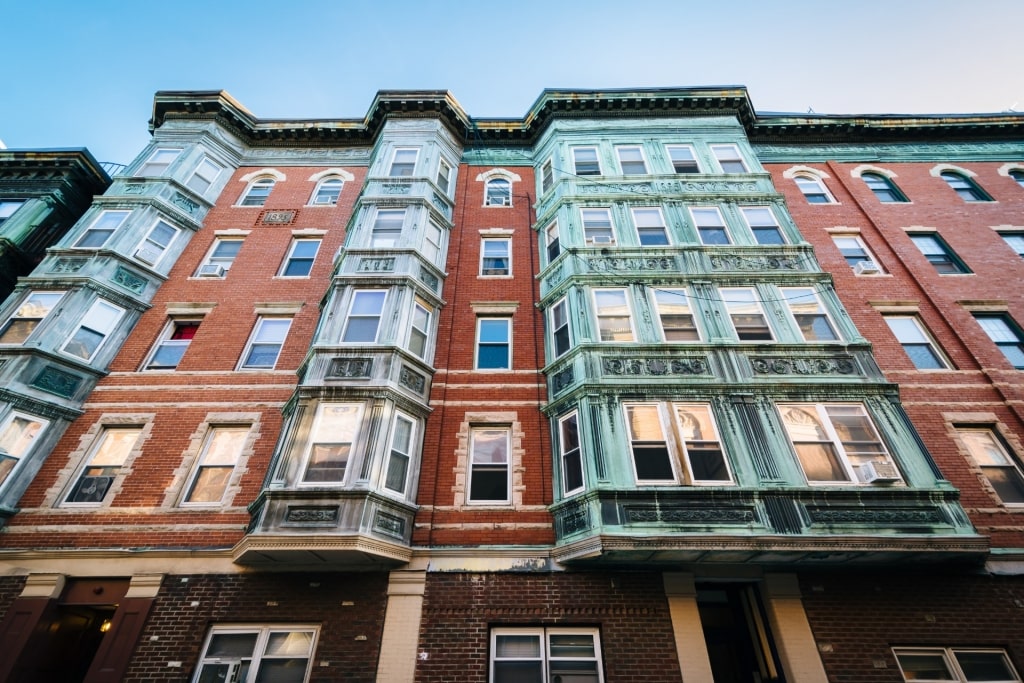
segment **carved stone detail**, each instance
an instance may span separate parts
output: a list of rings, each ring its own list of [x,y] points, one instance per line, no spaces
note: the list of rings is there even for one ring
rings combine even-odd
[[[574,374],[573,369],[571,366],[555,374],[552,378],[552,388],[554,395],[559,393],[574,383]]]
[[[710,257],[712,269],[719,271],[749,271],[772,270],[799,270],[799,261],[795,258],[787,256],[742,256],[734,254],[715,254]]]
[[[708,524],[721,523],[748,523],[754,521],[753,510],[748,508],[704,506],[699,507],[665,506],[624,506],[625,520],[630,523],[649,523],[653,522],[672,523]]]
[[[279,210],[277,211],[267,211],[263,214],[261,222],[264,224],[289,224],[294,221],[297,213],[295,210]]]
[[[663,271],[673,271],[678,270],[675,258],[668,256],[661,256],[657,257],[631,257],[587,258],[586,264],[589,271],[594,272],[650,270]]]
[[[191,215],[195,214],[199,208],[199,204],[179,193],[177,193],[171,197],[171,203],[187,212]]]
[[[388,183],[383,183],[381,186],[382,193],[388,195],[406,195],[411,194],[411,184],[390,182]]]
[[[603,371],[608,374],[617,375],[644,375],[655,376],[678,375],[693,375],[710,374],[710,369],[706,358],[680,358],[664,359],[660,358],[638,359],[604,358],[602,365]]]
[[[757,191],[757,184],[752,182],[705,181],[707,182],[689,182],[683,183],[683,192],[713,193],[736,192],[753,192]]]
[[[393,257],[367,257],[360,259],[357,270],[360,272],[392,272],[395,268],[396,259]]]
[[[588,508],[584,507],[578,507],[562,511],[559,516],[558,520],[562,536],[567,536],[590,528],[590,517]]]
[[[76,272],[82,269],[88,261],[83,258],[60,258],[55,261],[50,270],[51,272],[58,273],[65,273]]]
[[[124,189],[124,194],[129,195],[140,195],[144,194],[145,190],[145,183],[133,182],[125,184]]]
[[[287,510],[285,521],[291,523],[296,523],[325,524],[325,523],[336,524],[339,517],[339,508],[335,506],[324,507],[320,506],[316,507],[293,507],[289,506]]]
[[[421,265],[419,275],[420,280],[429,286],[435,293],[438,289],[440,282],[436,275],[435,275]]]
[[[806,510],[813,523],[861,523],[882,525],[921,524],[940,524],[946,521],[938,508],[874,508],[828,507],[808,506]]]
[[[147,280],[124,268],[119,266],[116,270],[112,280],[115,283],[131,291],[138,293],[143,291],[148,281]]]
[[[757,357],[751,358],[751,364],[755,374],[806,375],[833,374],[851,374],[856,372],[856,366],[852,357],[842,357],[812,358],[767,358]]]
[[[426,379],[423,375],[412,370],[406,366],[402,366],[399,376],[399,383],[404,386],[420,394],[424,392],[426,383]]]
[[[332,358],[326,374],[328,377],[341,378],[369,378],[372,367],[372,359],[368,358]]]
[[[82,383],[83,378],[74,374],[64,371],[52,366],[45,366],[31,382],[31,386],[50,393],[68,398],[72,398]]]
[[[451,213],[452,209],[447,200],[441,195],[436,192],[433,192],[432,199],[434,205],[446,218],[451,219]]]
[[[374,530],[401,538],[404,537],[405,527],[405,519],[382,511],[378,511],[375,516],[374,521]]]

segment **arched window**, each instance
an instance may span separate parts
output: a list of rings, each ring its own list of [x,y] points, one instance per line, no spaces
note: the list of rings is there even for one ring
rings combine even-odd
[[[511,206],[511,184],[509,180],[504,178],[493,178],[487,181],[485,195],[485,206]]]
[[[252,182],[246,190],[239,204],[241,206],[263,206],[275,184],[275,179],[271,177],[260,177]]]
[[[966,202],[992,201],[990,197],[975,183],[971,179],[964,175],[951,171],[945,171],[940,173],[940,177]]]
[[[820,178],[808,174],[794,175],[794,181],[809,203],[814,204],[834,203],[834,200],[826,188],[823,182]]]
[[[321,206],[332,206],[336,205],[343,187],[343,179],[336,177],[325,177],[319,181],[314,191],[310,201],[310,205]]]
[[[861,178],[880,202],[887,203],[907,202],[907,199],[892,180],[879,173],[862,173]]]

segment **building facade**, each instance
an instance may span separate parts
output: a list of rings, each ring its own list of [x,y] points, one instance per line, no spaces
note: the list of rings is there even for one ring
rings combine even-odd
[[[155,96],[151,143],[2,305],[0,319],[20,324],[30,301],[40,310],[24,339],[0,345],[10,395],[0,427],[0,447],[12,466],[0,492],[0,630],[11,656],[0,663],[0,680],[135,681],[785,681],[1018,680],[1024,663],[1021,440],[1024,194],[1024,116],[855,118],[757,114],[743,87],[614,91],[545,91],[522,120],[473,119],[445,92],[382,91],[363,120],[261,121],[223,92],[165,92]]]

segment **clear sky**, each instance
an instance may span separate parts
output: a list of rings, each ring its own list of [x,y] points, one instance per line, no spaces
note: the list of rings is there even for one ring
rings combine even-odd
[[[226,90],[258,118],[362,118],[378,89],[449,89],[473,117],[522,117],[544,88],[598,88],[745,85],[757,110],[829,113],[947,113],[1024,111],[1024,70],[1020,66],[1024,0],[709,0],[515,0],[487,3],[450,0],[247,0],[175,0],[160,3],[137,0],[0,0],[4,30],[0,46],[0,139],[10,148],[88,147],[99,161],[130,162],[147,143],[153,95],[158,90]]]

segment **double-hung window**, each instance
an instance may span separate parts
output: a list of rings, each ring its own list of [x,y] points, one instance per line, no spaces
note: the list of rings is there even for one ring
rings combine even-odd
[[[909,235],[912,241],[939,274],[966,274],[971,272],[967,267],[938,235],[933,233]]]
[[[263,206],[267,200],[276,182],[275,178],[264,177],[255,180],[248,186],[239,203],[240,206],[249,207],[256,207]]]
[[[867,275],[878,274],[882,272],[880,264],[873,256],[861,238],[856,235],[833,235],[832,240],[846,261],[857,275]]]
[[[415,167],[418,158],[419,148],[396,148],[388,172],[388,176],[393,177],[410,177],[414,175]]]
[[[315,206],[335,206],[338,202],[344,183],[343,179],[336,177],[327,177],[321,179],[317,184],[314,190],[310,203]]]
[[[884,320],[916,368],[921,370],[948,369],[949,365],[933,340],[924,328],[917,316],[909,315],[886,315]]]
[[[644,246],[663,246],[668,245],[669,241],[663,216],[661,210],[655,207],[647,208],[633,208],[632,213],[640,244]]]
[[[251,337],[243,354],[242,369],[274,369],[291,325],[291,318],[269,317],[261,317],[257,322]]]
[[[176,149],[159,148],[155,150],[149,157],[137,170],[134,175],[137,177],[155,177],[165,175],[169,166],[180,154],[182,150]]]
[[[64,292],[39,291],[30,293],[0,329],[0,344],[22,344],[44,320],[63,297]]]
[[[426,257],[431,263],[437,264],[442,253],[443,239],[443,231],[435,222],[431,221],[427,225],[425,231],[425,237],[423,250]]]
[[[785,240],[774,214],[769,207],[747,207],[740,210],[751,230],[756,242],[762,245],[774,245],[785,244]]]
[[[575,175],[580,176],[597,176],[601,175],[601,170],[599,161],[598,152],[596,147],[573,147],[572,151]]]
[[[729,245],[731,241],[721,214],[717,207],[691,207],[690,211],[700,239],[701,243],[707,245]]]
[[[492,206],[507,207],[512,205],[511,186],[511,182],[505,178],[492,178],[486,182],[485,197],[485,206]]]
[[[425,358],[426,354],[430,328],[431,308],[423,299],[416,297],[414,302],[410,330],[408,347],[410,351],[420,358]]]
[[[280,272],[280,277],[308,277],[310,273],[321,243],[321,238],[297,238],[292,240],[288,253],[285,259]]]
[[[794,176],[794,180],[798,188],[804,196],[808,203],[813,204],[819,204],[836,203],[825,186],[823,180],[817,177],[807,174]]]
[[[197,277],[224,277],[231,267],[240,250],[243,243],[243,238],[216,238],[212,248],[196,273]]]
[[[557,221],[554,221],[546,227],[544,232],[548,264],[553,261],[561,254],[561,248],[558,225]]]
[[[1016,324],[1005,315],[989,315],[975,314],[975,318],[986,334],[997,346],[1011,364],[1017,369],[1024,369],[1024,334]]]
[[[624,409],[635,477],[638,484],[723,484],[733,482],[709,403],[626,403]]]
[[[481,253],[480,276],[501,276],[506,277],[511,275],[511,240],[507,238],[483,238],[481,244]]]
[[[691,174],[700,172],[697,160],[693,148],[688,145],[667,145],[666,147],[674,172],[678,174]]]
[[[780,289],[786,304],[805,341],[833,341],[838,340],[839,336],[826,310],[815,291],[813,287],[790,287]]]
[[[957,426],[957,433],[971,456],[1003,503],[1017,505],[1024,504],[1024,477],[1019,462],[1013,457],[1001,438],[990,427],[979,427]]]
[[[892,649],[904,681],[912,682],[959,683],[1020,683],[1021,679],[1015,670],[1005,651],[997,648],[902,647]]]
[[[511,502],[510,493],[511,466],[511,429],[507,427],[489,426],[471,427],[469,442],[470,455],[469,460],[469,486],[467,502],[471,504],[506,504]]]
[[[94,358],[105,340],[115,328],[124,313],[123,309],[101,299],[94,302],[82,319],[75,331],[62,348],[63,352],[88,361]]]
[[[87,249],[100,249],[124,222],[131,211],[116,210],[102,211],[100,214],[85,231],[74,244],[74,248]]]
[[[604,683],[599,635],[596,629],[573,628],[530,628],[494,628],[491,633],[491,658],[489,683],[571,683]]]
[[[774,338],[755,288],[721,288],[719,291],[739,341],[772,341]]]
[[[406,214],[406,209],[378,209],[371,231],[371,241],[370,246],[374,248],[392,248],[396,246],[401,235]]]
[[[85,464],[64,500],[64,505],[97,505],[102,503],[141,435],[143,427],[137,426],[128,427],[110,427],[104,428],[90,451]]]
[[[580,490],[584,487],[584,477],[582,455],[579,432],[578,415],[575,411],[558,419],[558,430],[562,470],[562,489],[564,495],[569,495]]]
[[[630,306],[626,289],[594,289],[593,296],[600,342],[631,342],[635,340]]]
[[[391,445],[386,468],[384,487],[389,490],[399,494],[405,494],[413,449],[415,444],[415,421],[403,413],[396,413],[392,432]]]
[[[342,336],[342,342],[349,343],[361,342],[366,343],[376,343],[387,294],[387,290],[376,289],[374,290],[355,290],[351,301]]]
[[[450,192],[452,167],[443,158],[439,162],[438,173],[436,179],[436,184],[445,196],[448,196]]]
[[[700,336],[695,321],[691,304],[685,289],[667,289],[659,288],[654,290],[656,308],[664,341],[668,342],[687,341],[700,341]]]
[[[172,370],[177,367],[199,328],[201,320],[175,319],[170,321],[162,333],[146,365],[147,370]]]
[[[566,299],[562,298],[552,306],[550,314],[551,318],[552,340],[555,359],[568,351],[571,347],[571,343],[568,313],[568,305]]]
[[[901,480],[899,474],[877,432],[863,406],[858,404],[780,404],[778,408],[785,428],[809,483],[893,482]]]
[[[1024,258],[1024,232],[1016,232],[1012,233],[1006,232],[1000,232],[1000,236],[1015,253],[1022,258]]]
[[[178,233],[178,229],[161,220],[159,220],[152,228],[135,252],[135,258],[148,265],[153,266],[159,261]]]
[[[0,225],[3,225],[25,202],[18,200],[0,200]]]
[[[207,157],[204,156],[185,184],[199,195],[203,195],[213,184],[218,178],[224,168]]]
[[[250,431],[250,426],[217,426],[210,429],[181,502],[183,506],[219,505],[222,501],[232,475],[239,460],[245,443]]]
[[[952,171],[941,172],[940,176],[959,197],[966,202],[986,202],[993,200],[973,180],[966,176]]]
[[[279,681],[286,683],[304,683],[308,681],[318,630],[316,626],[238,624],[240,625],[216,625],[212,627],[205,643],[202,656],[192,683],[212,683],[217,682],[248,683]]]
[[[48,421],[37,417],[15,412],[8,415],[0,428],[0,488],[4,484],[14,469],[31,450],[32,446],[48,425]]]
[[[610,209],[606,208],[581,208],[581,214],[585,240],[588,245],[615,245],[615,240]]]
[[[733,144],[719,144],[710,146],[710,150],[716,159],[723,173],[747,173],[748,169],[737,146]]]
[[[476,369],[495,369],[506,370],[511,369],[511,347],[512,319],[504,317],[480,317],[477,322]]]
[[[355,403],[320,403],[309,438],[309,444],[305,467],[303,468],[302,483],[311,484],[329,483],[336,484],[343,484],[350,459],[352,449],[358,433],[363,411],[363,404]]]
[[[616,151],[622,175],[643,175],[647,174],[647,168],[642,149],[640,146],[617,146]]]
[[[553,187],[553,162],[549,159],[542,164],[541,169],[541,194],[548,192]]]
[[[883,203],[900,203],[907,202],[907,199],[892,180],[878,173],[862,173],[861,178],[877,199]]]

